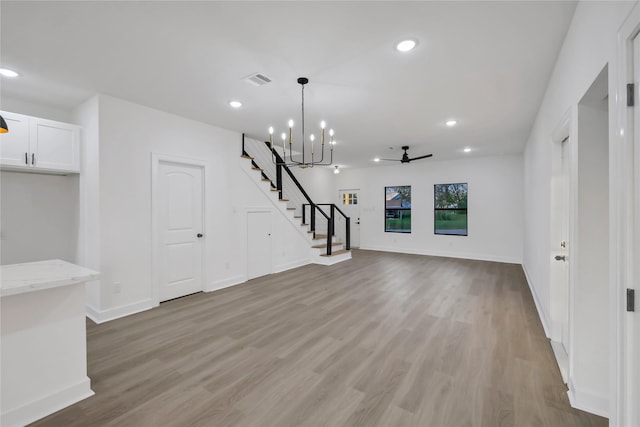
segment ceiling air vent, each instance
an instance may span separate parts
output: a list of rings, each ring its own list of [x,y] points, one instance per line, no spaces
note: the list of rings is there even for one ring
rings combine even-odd
[[[255,73],[244,78],[245,81],[255,86],[261,86],[263,85],[271,82],[271,79],[270,79],[264,75],[259,73]]]

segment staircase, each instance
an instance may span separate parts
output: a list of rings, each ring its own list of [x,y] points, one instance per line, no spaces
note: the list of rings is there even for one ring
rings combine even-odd
[[[274,164],[273,158],[281,162],[280,156],[271,150],[268,144],[247,138],[243,134],[242,147],[242,153],[240,157],[240,167],[255,184],[261,189],[276,208],[309,243],[310,261],[315,264],[330,265],[351,259],[350,242],[350,219],[334,204],[315,204],[287,166]]]

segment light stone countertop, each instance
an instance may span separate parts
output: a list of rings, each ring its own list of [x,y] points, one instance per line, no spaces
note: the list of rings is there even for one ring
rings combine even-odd
[[[0,297],[4,297],[81,283],[98,278],[100,273],[62,260],[47,260],[43,261],[17,264],[6,265],[0,266]]]

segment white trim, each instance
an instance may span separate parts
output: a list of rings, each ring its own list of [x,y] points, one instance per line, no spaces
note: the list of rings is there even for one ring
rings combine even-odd
[[[617,44],[616,73],[610,73],[610,87],[615,88],[611,112],[609,164],[610,178],[609,182],[610,200],[610,308],[609,328],[611,338],[609,343],[610,377],[610,424],[624,426],[640,423],[640,412],[637,402],[640,396],[634,396],[634,377],[636,391],[640,389],[638,368],[632,348],[633,342],[628,335],[632,319],[625,310],[625,288],[634,288],[634,274],[639,275],[635,251],[639,246],[634,247],[633,237],[638,231],[633,227],[634,215],[639,215],[638,207],[634,206],[634,156],[635,160],[636,173],[640,173],[640,150],[634,151],[633,147],[636,130],[634,124],[634,108],[626,108],[626,83],[635,82],[634,69],[633,42],[640,29],[640,8],[636,3],[617,33]]]
[[[81,382],[72,385],[26,404],[20,407],[3,412],[0,419],[0,424],[4,427],[23,426],[34,422],[62,409],[67,407],[91,396],[95,394],[90,387],[90,379],[86,376]]]
[[[159,225],[157,202],[159,197],[159,187],[158,176],[160,163],[170,163],[201,168],[202,174],[202,205],[203,233],[206,237],[207,222],[206,207],[207,202],[206,195],[206,175],[209,162],[204,160],[174,155],[151,152],[151,267],[151,298],[154,307],[160,304],[158,271],[159,261],[158,241]],[[206,244],[202,244],[202,253],[201,290],[205,291],[207,258],[206,257]]]
[[[572,260],[577,259],[578,247],[578,187],[577,174],[578,170],[577,131],[577,107],[573,104],[562,116],[559,123],[552,132],[550,140],[552,157],[551,162],[552,171],[550,184],[551,204],[552,209],[554,195],[553,178],[558,176],[559,172],[568,179],[568,186],[569,198],[567,210],[563,212],[567,219],[566,238],[568,242],[568,248],[563,253],[558,248],[559,242],[555,240],[559,236],[549,233],[549,260],[550,264],[549,289],[549,311],[547,336],[554,343],[560,343],[562,339],[562,319],[558,319],[558,308],[566,315],[567,321],[569,354],[572,352],[573,328],[573,292],[577,271],[577,263]],[[567,307],[559,307],[556,278],[552,273],[554,266],[557,261],[553,257],[557,254],[565,255],[569,259],[566,295],[566,300],[562,301]],[[566,353],[562,347],[563,356],[558,357],[559,353],[554,350],[557,362],[566,384],[567,378],[572,370],[572,364],[570,355]],[[549,212],[550,224],[554,224],[554,212]],[[561,160],[563,155],[568,157],[568,161],[563,165]],[[563,147],[563,141],[568,141],[568,145]],[[566,164],[567,170],[563,170]],[[550,231],[554,229],[553,225]]]
[[[551,329],[550,328],[550,322],[549,318],[545,312],[536,291],[532,281],[524,264],[522,264],[522,268],[528,285],[533,298],[536,309],[544,330],[546,338],[549,338]]]
[[[211,292],[215,291],[229,287],[241,284],[247,281],[246,275],[238,275],[232,277],[215,281],[206,287],[205,292]]]
[[[324,256],[318,255],[313,259],[312,263],[320,265],[330,266],[341,262],[351,260],[351,251],[343,253],[336,255],[328,256]]]
[[[442,257],[477,260],[515,264],[522,264],[522,259],[521,258],[497,256],[481,254],[440,251],[435,251],[419,249],[403,248],[369,245],[361,245],[360,249],[386,252],[433,256]]]
[[[93,321],[98,324],[106,322],[148,310],[154,307],[154,305],[151,299],[148,299],[140,301],[134,303],[116,307],[105,310],[99,310],[93,307],[86,305],[86,315]]]
[[[550,340],[550,343],[555,357],[564,383],[567,384],[568,382],[568,362],[569,364],[568,356],[561,342]]]
[[[609,401],[605,395],[600,394],[577,388],[573,383],[572,379],[569,378],[567,394],[572,407],[607,418],[609,417]]]

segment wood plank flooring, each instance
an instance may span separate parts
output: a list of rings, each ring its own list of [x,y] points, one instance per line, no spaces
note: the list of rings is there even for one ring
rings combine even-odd
[[[96,395],[37,422],[36,426],[459,426],[606,426],[608,420],[570,408],[562,380],[519,265],[356,250],[352,260],[332,266],[310,265],[212,293],[194,295],[161,304],[159,308],[100,325],[88,323],[88,369]]]

